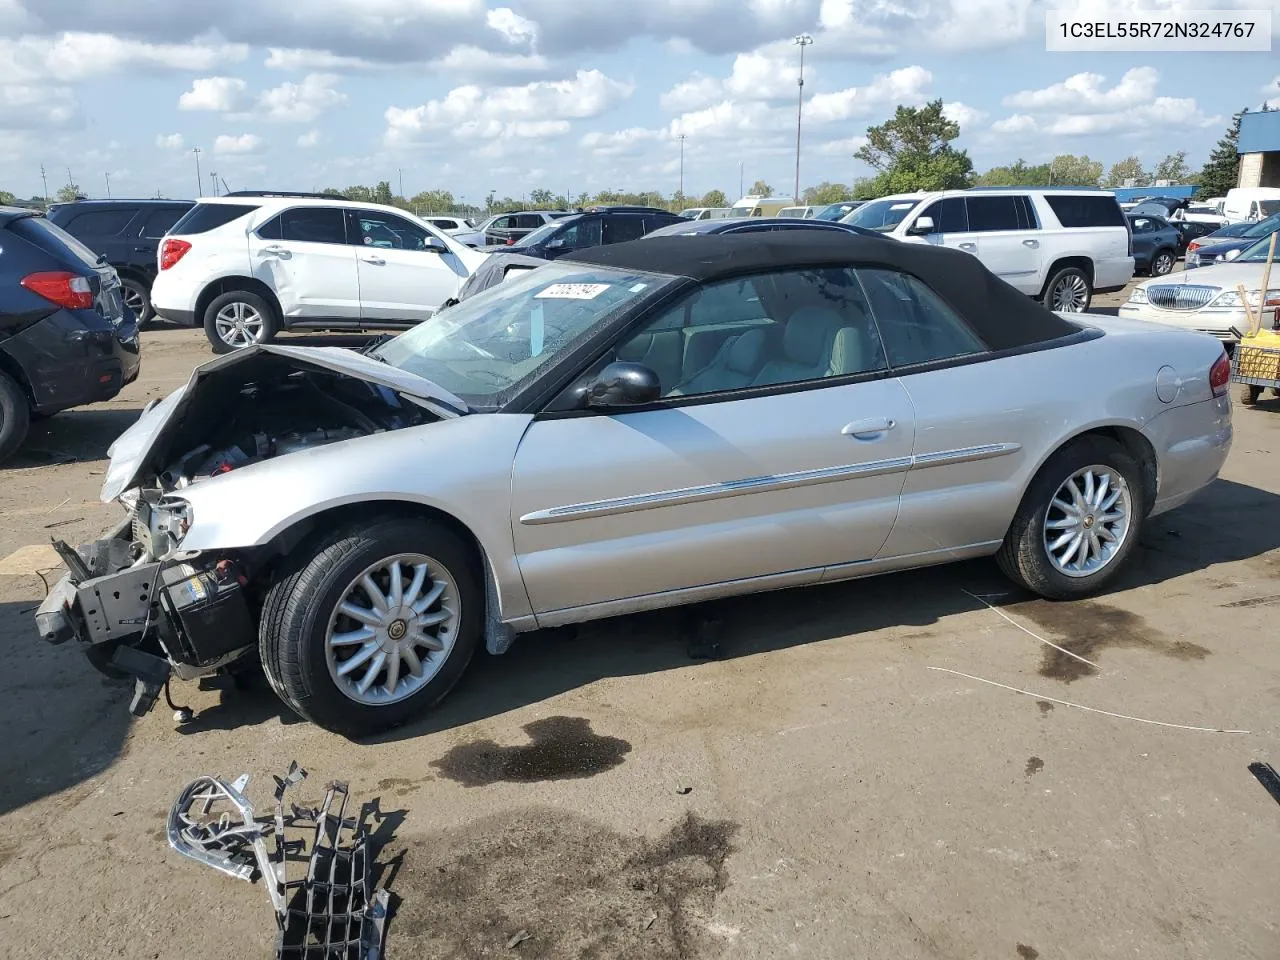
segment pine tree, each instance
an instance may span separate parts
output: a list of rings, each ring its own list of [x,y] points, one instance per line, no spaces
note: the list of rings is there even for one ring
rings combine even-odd
[[[1238,149],[1238,141],[1242,117],[1248,111],[1242,110],[1234,115],[1228,131],[1218,142],[1201,172],[1198,179],[1199,195],[1205,197],[1224,196],[1228,190],[1237,186],[1239,162]]]

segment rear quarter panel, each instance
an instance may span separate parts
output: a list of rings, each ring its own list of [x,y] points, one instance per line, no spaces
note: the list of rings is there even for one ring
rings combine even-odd
[[[1015,453],[984,460],[909,471],[904,487],[900,517],[881,555],[889,557],[1002,540],[1029,484],[1046,460],[1072,438],[1100,427],[1126,427],[1142,432],[1173,407],[1210,401],[1208,371],[1221,351],[1220,343],[1204,335],[1142,329],[1143,325],[1089,316],[1088,322],[1106,323],[1109,333],[1090,341],[901,378],[917,410],[916,456],[994,444],[1018,444]],[[1163,366],[1171,366],[1182,383],[1174,403],[1163,404],[1155,393],[1156,377]]]

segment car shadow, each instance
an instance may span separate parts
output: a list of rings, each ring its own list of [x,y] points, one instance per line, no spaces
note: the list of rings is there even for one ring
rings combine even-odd
[[[128,404],[114,404],[72,409],[32,422],[28,436],[15,454],[1,465],[0,469],[19,469],[104,459],[108,449],[115,439],[137,420],[143,409],[131,400]]]
[[[995,605],[1018,603],[1032,598],[1009,583],[990,560],[979,560],[874,578],[767,593],[600,621],[568,629],[540,631],[519,637],[509,652],[501,657],[479,656],[446,701],[419,720],[368,741],[398,741],[457,727],[523,707],[608,677],[638,675],[685,667],[708,654],[706,625],[711,623],[715,659],[732,659],[896,627],[928,627],[949,616],[982,607],[974,595],[1002,595]],[[1252,559],[1280,547],[1280,496],[1247,485],[1220,479],[1188,506],[1151,520],[1126,567],[1105,593],[1109,594],[1157,584],[1219,564]]]
[[[32,619],[36,602],[0,602],[0,647],[9,652],[0,684],[0,729],[4,729],[5,747],[0,753],[0,816],[48,796],[72,789],[106,770],[120,756],[132,720],[127,708],[131,687],[130,681],[112,680],[98,673],[72,644],[54,647],[37,639]]]

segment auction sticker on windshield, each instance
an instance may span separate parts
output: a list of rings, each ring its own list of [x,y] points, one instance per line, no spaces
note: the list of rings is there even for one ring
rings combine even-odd
[[[549,286],[535,295],[537,299],[556,299],[589,300],[593,299],[605,291],[609,289],[610,284],[592,283],[557,283]]]

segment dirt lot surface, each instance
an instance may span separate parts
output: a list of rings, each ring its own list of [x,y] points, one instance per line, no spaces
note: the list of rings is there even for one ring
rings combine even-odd
[[[693,661],[676,612],[634,617],[520,639],[505,658],[481,657],[437,713],[375,742],[352,743],[295,720],[267,690],[178,684],[174,695],[198,714],[180,728],[162,706],[138,722],[127,716],[128,685],[99,676],[73,647],[49,648],[37,639],[30,614],[43,596],[38,550],[11,555],[56,535],[75,543],[93,538],[120,514],[97,500],[107,446],[150,398],[168,393],[209,353],[196,331],[161,330],[145,335],[143,378],[118,399],[41,423],[19,459],[0,472],[0,554],[17,572],[0,573],[0,952],[7,958],[269,958],[274,922],[264,887],[233,880],[176,855],[164,842],[163,819],[179,787],[198,774],[254,775],[249,792],[265,806],[274,774],[296,759],[312,772],[301,797],[316,802],[327,779],[348,779],[355,799],[381,798],[384,877],[399,902],[387,930],[390,959],[507,957],[678,958],[1274,958],[1280,955],[1280,807],[1246,769],[1252,760],[1279,763],[1280,658],[1275,625],[1280,606],[1280,400],[1236,412],[1237,438],[1223,477],[1193,504],[1152,522],[1118,588],[1098,600],[1052,605],[1015,593],[988,562],[750,598],[725,605],[721,658]]]

